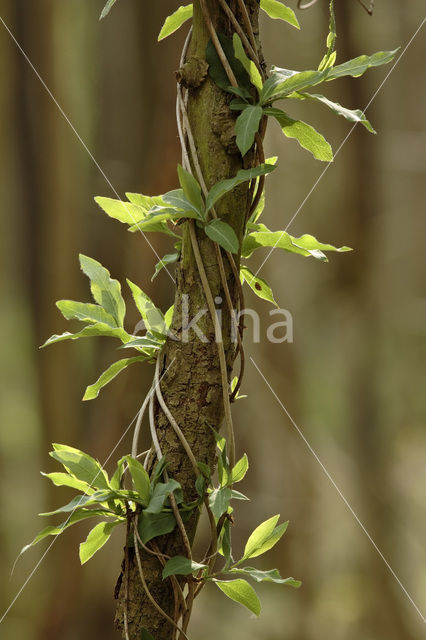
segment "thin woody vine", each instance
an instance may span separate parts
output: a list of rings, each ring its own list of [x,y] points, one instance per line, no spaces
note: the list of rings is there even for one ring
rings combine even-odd
[[[128,226],[130,232],[167,234],[172,249],[157,263],[153,277],[174,263],[185,273],[185,260],[191,259],[208,313],[207,333],[213,340],[217,365],[224,429],[205,420],[203,427],[213,442],[214,453],[210,463],[197,458],[195,443],[175,417],[177,408],[167,404],[165,381],[177,355],[166,364],[164,356],[171,335],[178,350],[180,334],[178,300],[164,314],[138,285],[127,279],[127,285],[146,329],[145,336],[134,335],[125,329],[126,306],[119,282],[95,259],[80,254],[80,267],[89,280],[93,303],[59,300],[56,305],[67,320],[78,320],[85,326],[77,332],[51,336],[43,346],[100,335],[118,340],[120,349],[129,350],[129,357],[117,359],[85,392],[83,400],[91,400],[127,366],[142,363],[154,364],[153,382],[137,416],[129,454],[119,459],[109,475],[96,459],[74,447],[54,443],[51,457],[63,466],[64,471],[43,474],[57,486],[71,487],[79,493],[66,505],[41,516],[62,516],[62,523],[45,527],[21,553],[48,536],[58,536],[76,523],[94,517],[97,522],[78,549],[82,565],[103,547],[119,524],[125,532],[125,556],[115,595],[119,599],[116,621],[125,639],[186,638],[194,600],[204,586],[211,585],[258,616],[262,607],[252,583],[271,582],[299,588],[300,581],[282,577],[277,569],[262,570],[251,566],[250,561],[271,549],[285,533],[288,522],[280,523],[276,514],[253,529],[239,558],[232,549],[231,532],[235,528],[234,501],[249,499],[233,487],[243,479],[249,468],[248,456],[238,457],[230,405],[239,398],[244,369],[243,322],[236,312],[244,308],[244,285],[248,285],[261,299],[276,303],[270,286],[250,270],[247,261],[256,251],[272,247],[327,263],[326,251],[349,251],[326,244],[307,234],[295,238],[285,231],[271,230],[259,220],[263,212],[265,179],[273,171],[280,171],[277,158],[265,159],[263,141],[268,120],[276,120],[286,138],[293,139],[320,161],[331,162],[334,156],[328,141],[309,124],[290,117],[282,107],[289,102],[315,101],[372,133],[376,133],[361,109],[351,110],[310,90],[345,76],[360,77],[367,69],[390,62],[397,51],[379,52],[336,64],[336,28],[332,1],[325,53],[316,70],[297,71],[273,66],[267,71],[261,53],[256,26],[259,2],[217,0],[223,32],[216,28],[211,3],[203,0],[180,8],[166,19],[158,39],[166,38],[192,19],[181,57],[177,88],[177,127],[182,150],[182,163],[177,166],[178,187],[158,197],[126,192],[126,202],[104,197],[94,198],[108,216]],[[233,124],[230,145],[239,168],[234,174],[209,185],[199,153],[200,143],[191,121],[190,99],[206,81],[221,96]],[[234,347],[226,345],[217,313],[214,293],[205,259],[205,245],[215,258],[228,323],[237,339]],[[191,491],[173,474],[172,454],[166,448],[164,434],[171,432],[188,467]],[[200,511],[206,510],[211,535],[203,557],[193,558],[192,545]],[[260,0],[260,10],[299,29],[295,13],[278,0]],[[244,209],[237,230],[224,213],[222,204],[234,194],[244,193]],[[207,43],[202,56],[189,56],[197,19],[207,32]],[[152,442],[147,451],[140,451],[139,441],[145,415]],[[232,363],[239,356],[238,375],[231,377]],[[109,0],[100,17],[105,17],[117,0]]]

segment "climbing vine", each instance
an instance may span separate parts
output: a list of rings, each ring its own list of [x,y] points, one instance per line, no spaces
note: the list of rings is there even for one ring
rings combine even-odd
[[[67,320],[79,320],[84,326],[79,332],[51,336],[43,346],[63,341],[98,336],[117,338],[121,349],[130,349],[131,356],[116,360],[85,392],[83,400],[91,400],[122,371],[133,363],[154,363],[153,383],[138,413],[130,453],[119,459],[110,477],[95,458],[73,447],[55,443],[50,456],[64,467],[64,471],[44,474],[57,486],[68,486],[79,492],[68,504],[42,516],[62,515],[65,519],[61,524],[45,527],[23,551],[49,536],[58,536],[69,527],[88,518],[101,518],[80,545],[80,561],[85,564],[107,542],[114,528],[121,524],[126,528],[123,630],[124,638],[128,639],[129,552],[135,555],[140,582],[150,603],[173,628],[173,637],[186,637],[194,599],[206,584],[212,583],[227,596],[259,616],[261,606],[257,594],[247,580],[301,586],[299,580],[281,577],[277,569],[259,570],[246,563],[265,553],[279,541],[288,526],[275,515],[256,527],[247,540],[242,556],[236,560],[232,549],[233,501],[249,499],[233,487],[242,480],[250,467],[246,454],[237,459],[231,405],[238,398],[244,371],[243,325],[236,311],[244,309],[243,284],[247,284],[259,297],[276,304],[270,285],[251,271],[246,261],[259,249],[274,248],[327,262],[326,252],[351,250],[322,243],[308,233],[296,238],[283,230],[272,231],[259,220],[263,211],[265,178],[277,168],[277,158],[265,159],[263,140],[269,118],[277,121],[285,137],[293,139],[320,161],[331,162],[334,156],[330,145],[311,125],[289,116],[277,103],[288,101],[316,101],[353,123],[359,123],[372,133],[376,132],[361,110],[347,108],[310,89],[345,76],[359,77],[369,68],[390,62],[397,51],[381,52],[336,64],[336,28],[332,0],[326,50],[316,70],[296,71],[274,66],[267,73],[244,1],[237,0],[240,20],[225,0],[218,1],[231,27],[232,36],[215,31],[206,0],[198,1],[210,39],[205,52],[205,66],[196,73],[209,77],[228,96],[227,103],[235,121],[233,139],[245,167],[208,188],[201,165],[187,107],[192,62],[186,58],[193,31],[190,27],[181,58],[177,89],[177,125],[182,151],[182,163],[177,166],[177,188],[156,197],[127,192],[125,201],[98,196],[95,201],[108,216],[127,225],[130,232],[163,233],[170,239],[171,249],[157,264],[152,278],[169,265],[182,260],[183,233],[191,248],[213,327],[219,365],[225,427],[224,436],[208,424],[216,443],[217,471],[197,459],[162,390],[163,367],[162,356],[167,340],[180,340],[173,328],[174,306],[163,313],[135,282],[126,281],[147,332],[143,336],[130,334],[125,327],[126,306],[120,284],[97,260],[80,254],[80,267],[89,280],[93,303],[60,300],[56,306]],[[198,244],[203,233],[213,244],[228,313],[236,339],[240,363],[239,373],[230,384],[222,333],[207,270]],[[189,460],[195,479],[195,499],[187,500],[180,482],[170,474],[167,452],[163,452],[157,430],[155,407],[159,407]],[[155,556],[162,565],[162,579],[170,581],[175,600],[174,615],[165,612],[150,590],[141,559],[141,552]],[[242,240],[217,210],[218,203],[241,184],[249,185]],[[205,508],[210,524],[210,540],[204,556],[194,560],[187,524]],[[300,28],[294,12],[277,0],[260,0],[260,6],[270,17]],[[163,24],[158,40],[168,37],[193,17],[193,5],[179,7]],[[168,555],[159,550],[158,539],[177,529],[186,555]],[[139,441],[145,413],[148,417],[152,446],[140,453]],[[229,268],[237,289],[237,310],[234,306],[225,268]],[[109,0],[100,17],[105,17],[117,0]],[[152,638],[151,629],[140,629],[143,638]]]

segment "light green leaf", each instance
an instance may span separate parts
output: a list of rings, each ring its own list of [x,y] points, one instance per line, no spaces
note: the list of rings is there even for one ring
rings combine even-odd
[[[306,234],[298,238],[292,236],[284,231],[271,232],[263,225],[258,225],[265,230],[250,233],[243,241],[242,256],[249,257],[257,248],[264,247],[271,247],[281,249],[307,257],[311,256],[321,261],[327,262],[328,258],[322,251],[346,252],[352,250],[345,246],[338,248],[332,245],[319,242],[313,235]]]
[[[245,580],[241,579],[226,581],[221,581],[214,579],[213,581],[222,592],[228,597],[236,602],[240,603],[251,611],[257,616],[259,616],[261,609],[261,605],[257,595],[253,588]]]
[[[240,460],[236,463],[232,470],[230,484],[237,483],[241,481],[245,476],[249,468],[249,464],[247,454],[244,454]]]
[[[256,528],[250,536],[245,547],[243,556],[239,563],[246,559],[256,557],[264,553],[273,547],[280,539],[288,527],[288,521],[278,526],[276,524],[280,515],[276,515],[264,522]]]
[[[180,491],[181,493],[181,484],[173,479],[171,479],[165,483],[158,482],[154,487],[151,498],[150,496],[148,507],[145,509],[144,513],[149,514],[157,514],[161,512],[168,497],[175,492]],[[179,495],[177,500],[179,502]]]
[[[336,58],[335,45],[336,35],[336,27],[334,11],[334,4],[333,0],[330,0],[329,9],[330,14],[329,27],[329,33],[326,41],[327,51],[318,68],[319,72],[320,71],[327,69],[333,66]]]
[[[210,239],[216,242],[228,252],[236,253],[238,252],[239,244],[238,239],[234,231],[230,225],[217,218],[210,221],[204,228],[205,232]]]
[[[80,509],[71,514],[71,515],[67,520],[57,526],[53,525],[47,527],[40,531],[34,539],[28,544],[23,547],[20,552],[20,555],[39,542],[48,536],[53,535],[57,536],[63,533],[66,529],[80,521],[93,517],[103,516],[104,517],[108,517],[104,510]]]
[[[329,162],[333,161],[333,153],[330,145],[321,134],[320,134],[312,127],[303,121],[295,120],[290,117],[282,110],[275,108],[267,108],[263,111],[269,116],[273,116],[278,122],[283,132],[287,137],[296,139],[302,147],[311,152],[316,159]]]
[[[100,15],[99,21],[106,17],[109,13],[113,5],[115,4],[116,0],[108,0],[103,9]]]
[[[118,460],[116,470],[111,478],[110,483],[111,488],[115,491],[120,490],[121,484],[121,479],[123,475],[126,462],[126,456],[124,456]]]
[[[306,71],[298,72],[290,70],[273,67],[270,76],[265,82],[260,97],[260,104],[266,105],[276,100],[283,98],[296,91],[300,91],[309,87],[314,86],[324,81],[328,74],[328,70],[322,71]]]
[[[129,225],[133,225],[142,220],[147,214],[147,210],[140,205],[115,199],[104,197],[95,197],[95,201],[109,217]]]
[[[263,83],[261,75],[255,63],[247,57],[240,36],[236,33],[234,33],[233,38],[233,45],[235,56],[241,63],[249,75],[251,81],[254,86],[258,91],[260,93],[263,87]]]
[[[77,319],[83,322],[95,323],[102,323],[107,325],[112,328],[117,328],[117,323],[113,316],[106,312],[104,308],[96,304],[77,302],[69,300],[61,300],[56,302],[56,305],[64,317],[68,320]]]
[[[231,569],[227,573],[246,575],[257,582],[273,582],[278,584],[282,584],[297,588],[301,586],[301,582],[291,577],[283,579],[280,575],[279,571],[275,569],[264,571],[251,567],[243,567],[239,568]]]
[[[173,513],[161,512],[156,514],[148,513],[144,510],[139,517],[138,528],[142,542],[145,544],[155,537],[169,533],[174,530],[176,523]]]
[[[188,201],[194,206],[197,213],[198,213],[201,218],[204,210],[204,202],[201,193],[201,188],[198,182],[194,177],[194,176],[187,171],[179,164],[177,169],[179,182]]]
[[[97,489],[109,490],[108,476],[101,466],[99,462],[87,454],[70,446],[53,443],[54,451],[48,453],[51,457],[62,464],[68,472],[78,479]]]
[[[158,263],[156,263],[155,267],[155,271],[151,279],[152,282],[157,276],[160,271],[168,265],[177,262],[179,259],[180,254],[177,251],[176,253],[164,255]]]
[[[356,110],[351,110],[344,107],[338,103],[331,101],[324,96],[319,94],[301,93],[297,93],[294,95],[289,96],[290,98],[305,99],[311,99],[323,103],[335,113],[343,117],[350,122],[356,122],[361,124],[371,133],[375,134],[376,132],[362,111],[358,109]]]
[[[395,56],[399,48],[392,51],[383,51],[375,53],[371,56],[363,55],[336,66],[328,70],[328,74],[326,80],[329,81],[345,76],[359,77],[369,68],[378,66],[389,63]]]
[[[254,106],[250,105],[245,108],[238,117],[235,124],[236,139],[236,143],[240,151],[242,156],[244,156],[252,146],[254,142],[256,133],[258,132],[260,123],[263,113],[262,107],[258,105]]]
[[[165,333],[165,328],[164,317],[160,309],[157,308],[147,294],[145,294],[139,287],[128,279],[126,280],[131,290],[136,305],[140,313],[147,330],[155,334],[164,335]]]
[[[232,496],[230,487],[215,488],[209,496],[209,505],[214,515],[217,519],[224,513],[227,511]]]
[[[206,202],[206,213],[215,205],[215,203],[227,193],[231,191],[238,185],[249,180],[265,175],[273,171],[276,167],[276,165],[270,164],[263,164],[251,169],[243,169],[238,171],[235,177],[220,181],[212,187],[208,194]]]
[[[146,358],[140,356],[122,359],[114,363],[103,372],[96,382],[88,386],[83,397],[83,401],[95,399],[99,394],[100,390],[110,382],[123,370],[133,363],[142,361]]]
[[[148,505],[150,498],[150,480],[148,474],[140,462],[130,456],[126,456],[125,460],[128,464],[130,473],[132,477],[134,490],[139,494],[144,505]]]
[[[254,275],[246,266],[240,266],[240,273],[242,277],[242,280],[247,282],[250,287],[254,292],[257,296],[270,302],[278,307],[273,295],[272,289],[265,280],[259,277]]]
[[[82,271],[89,277],[92,294],[96,302],[104,308],[109,314],[113,316],[117,323],[117,326],[122,327],[125,314],[125,304],[121,294],[121,285],[117,280],[111,279],[109,271],[98,262],[91,258],[80,254],[79,258]]]
[[[173,317],[174,309],[174,305],[171,305],[164,315],[165,325],[167,330],[170,329]]]
[[[158,37],[158,41],[160,41],[167,37],[179,29],[186,21],[192,17],[193,13],[193,7],[192,3],[188,5],[181,6],[172,14],[167,17],[162,27]]]
[[[74,340],[86,337],[94,337],[98,336],[111,337],[115,337],[119,339],[124,343],[130,340],[131,336],[122,328],[112,328],[108,325],[101,323],[97,323],[86,327],[81,330],[81,331],[74,334],[69,332],[65,332],[59,335],[52,335],[41,347],[41,348],[66,340]]]
[[[174,556],[168,560],[162,572],[162,576],[163,580],[172,575],[189,575],[207,567],[207,565],[196,562],[186,557],[182,556]]]
[[[299,23],[292,9],[284,5],[278,0],[260,0],[260,6],[267,14],[270,18],[277,19],[281,19],[287,22],[291,25],[299,29],[300,29]]]
[[[60,472],[48,473],[41,472],[41,476],[42,475],[50,479],[55,486],[65,486],[79,490],[88,494],[92,494],[93,490],[87,482],[79,480],[72,476],[67,473]]]
[[[110,537],[113,528],[120,523],[116,522],[101,522],[94,527],[90,532],[85,542],[81,543],[79,547],[79,556],[82,565],[88,561],[99,549],[103,547]]]
[[[77,495],[67,504],[52,511],[40,513],[39,516],[49,516],[61,513],[68,513],[73,512],[81,508],[96,504],[101,504],[113,498],[115,494],[109,490],[107,491],[97,491],[91,495]]]

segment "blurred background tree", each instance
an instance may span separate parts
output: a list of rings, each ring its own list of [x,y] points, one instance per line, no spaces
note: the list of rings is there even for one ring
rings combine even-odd
[[[273,253],[260,272],[272,285],[280,304],[293,314],[294,344],[246,344],[253,356],[415,601],[424,612],[426,587],[424,488],[426,484],[425,452],[426,273],[424,259],[425,86],[418,74],[425,55],[424,32],[419,33],[367,112],[379,135],[374,138],[358,126],[292,223],[291,234],[308,232],[334,244],[354,246],[354,253],[331,256],[329,265]],[[2,377],[0,389],[0,560],[3,571],[0,593],[2,615],[41,558],[42,562],[1,625],[1,638],[35,640],[113,638],[113,589],[122,555],[120,534],[86,566],[80,569],[77,547],[86,534],[84,524],[64,534],[44,558],[40,546],[22,558],[9,581],[13,559],[41,526],[36,513],[57,507],[59,497],[38,474],[55,467],[47,454],[52,440],[76,445],[104,461],[130,422],[150,381],[150,370],[124,373],[93,403],[80,403],[84,389],[113,357],[107,342],[64,344],[43,352],[37,348],[50,334],[68,329],[53,304],[58,298],[85,299],[87,286],[78,266],[78,251],[102,261],[120,281],[127,275],[166,309],[171,302],[174,287],[164,272],[149,286],[156,257],[143,239],[101,216],[92,196],[114,194],[0,22],[0,186],[2,205],[0,224],[0,284],[5,305],[0,317]],[[235,406],[238,448],[248,453],[253,465],[245,483],[257,511],[241,506],[237,512],[243,536],[270,513],[280,513],[292,523],[270,563],[305,582],[298,592],[263,586],[264,611],[257,621],[208,590],[201,595],[191,628],[192,638],[214,639],[218,615],[244,640],[403,639],[420,639],[425,626],[253,366],[248,368],[244,391],[250,396]],[[165,17],[179,5],[173,0],[149,3],[121,0],[107,21],[97,22],[103,1],[65,0],[0,0],[0,13],[118,192],[160,193],[174,187],[179,149],[174,118],[175,78],[184,32],[157,45],[156,38]],[[422,1],[377,0],[372,18],[353,0],[337,1],[338,60],[407,44],[425,16]],[[280,153],[280,168],[268,180],[266,222],[275,229],[289,221],[324,169],[270,124],[267,150]],[[323,0],[299,15],[302,32],[263,20],[263,39],[266,60],[287,68],[310,68],[321,59],[328,18],[327,2]],[[366,106],[389,69],[384,67],[361,78],[332,84],[328,95],[349,107]],[[337,149],[349,130],[347,122],[305,104],[306,120],[313,121]],[[164,255],[163,239],[152,236],[157,252]],[[261,304],[262,330],[265,337],[268,314]],[[116,456],[129,452],[129,441],[125,439]],[[255,296],[248,295],[247,303],[257,308]]]

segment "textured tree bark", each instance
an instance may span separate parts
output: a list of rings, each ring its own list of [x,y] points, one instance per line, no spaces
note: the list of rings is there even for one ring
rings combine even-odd
[[[188,296],[189,319],[207,306],[190,242],[189,229],[185,227],[181,260],[177,266],[175,306],[172,328],[175,339],[168,339],[163,353],[160,373],[162,374],[161,388],[165,401],[189,443],[197,460],[213,468],[215,463],[215,442],[210,426],[219,429],[223,418],[223,403],[217,345],[214,339],[214,326],[207,312],[197,324],[209,340],[203,343],[191,330],[188,342],[181,341],[182,329],[182,301],[184,295]],[[230,96],[217,87],[206,73],[205,52],[209,37],[198,0],[194,4],[193,32],[187,60],[197,59],[203,62],[190,65],[201,69],[199,77],[191,77],[188,88],[188,114],[204,177],[209,188],[218,181],[235,175],[243,166],[243,160],[235,144],[234,113],[228,108]],[[133,550],[129,548],[129,593],[127,611],[130,640],[140,639],[141,628],[145,628],[158,640],[169,640],[172,635],[172,627],[148,600],[142,586]],[[194,473],[188,458],[162,411],[156,405],[155,417],[161,450],[167,456],[169,475],[181,483],[186,502],[196,498]],[[157,559],[141,550],[142,567],[149,589],[160,606],[173,618],[174,598],[170,581],[161,579],[162,566]],[[241,241],[248,202],[248,184],[244,183],[218,202],[217,214],[232,226]],[[225,299],[214,247],[203,231],[197,232],[201,255],[213,295]],[[178,528],[170,534],[155,540],[163,553],[170,555],[186,555]],[[223,303],[223,339],[229,378],[236,353],[235,344],[231,341],[229,316]],[[219,32],[231,34],[231,26],[216,0],[208,0],[208,5],[214,27]],[[125,608],[124,561],[122,574],[117,585],[117,599],[116,626],[122,630]],[[226,276],[234,307],[237,299],[237,285],[226,257],[224,257]],[[255,34],[258,34],[258,0],[245,0]],[[198,517],[193,517],[186,525],[190,542],[194,537]],[[244,24],[237,10],[238,3],[233,1],[230,5],[239,18],[240,24]],[[254,158],[248,153],[244,161],[244,167],[250,166]]]

